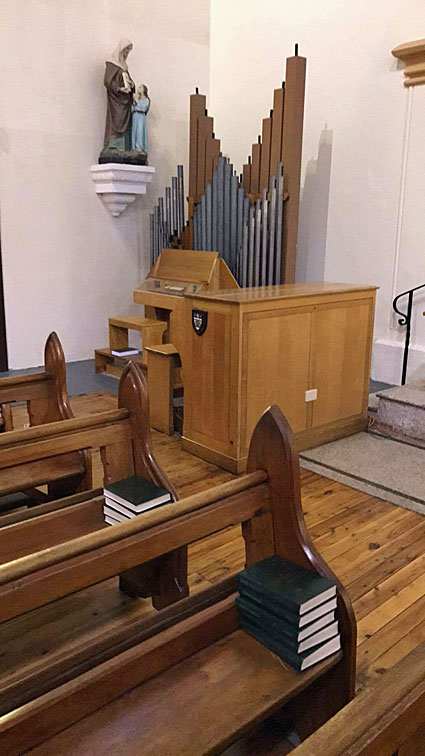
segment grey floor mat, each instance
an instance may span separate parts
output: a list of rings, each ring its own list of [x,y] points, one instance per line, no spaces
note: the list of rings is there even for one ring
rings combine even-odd
[[[385,500],[425,514],[425,450],[387,439],[378,437],[366,432],[362,432],[352,436],[317,447],[300,453],[300,466]]]

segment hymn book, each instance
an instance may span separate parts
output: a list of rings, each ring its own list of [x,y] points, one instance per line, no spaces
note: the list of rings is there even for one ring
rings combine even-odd
[[[238,584],[241,594],[247,588],[263,596],[263,601],[269,602],[271,607],[275,604],[284,605],[293,615],[303,615],[318,606],[333,599],[336,595],[336,586],[331,580],[312,571],[305,569],[278,556],[274,555],[247,568],[238,574]]]

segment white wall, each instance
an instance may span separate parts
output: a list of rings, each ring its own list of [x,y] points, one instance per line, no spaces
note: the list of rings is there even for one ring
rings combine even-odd
[[[132,291],[148,270],[148,214],[179,163],[186,164],[189,94],[198,86],[207,93],[209,69],[209,0],[127,0],[124,4],[111,0],[3,0],[0,6],[0,60],[3,73],[0,94],[0,207],[7,332],[10,368],[41,364],[45,338],[53,328],[60,334],[68,361],[92,357],[94,348],[107,345],[107,316],[131,310]],[[96,196],[89,171],[102,146],[107,101],[103,84],[104,63],[122,36],[128,36],[135,46],[129,58],[129,69],[136,83],[147,83],[152,101],[149,117],[149,163],[158,169],[147,195],[139,199],[118,218],[113,218]]]
[[[285,58],[293,53],[295,41],[299,43],[299,53],[307,57],[307,78],[297,276],[299,280],[320,280],[354,282],[379,285],[376,319],[373,377],[396,383],[401,371],[400,341],[405,336],[390,313],[393,294],[425,281],[425,150],[423,137],[425,126],[425,85],[414,90],[411,125],[405,138],[405,125],[409,94],[403,84],[402,66],[389,53],[398,44],[424,36],[425,11],[423,0],[297,0],[211,0],[210,113],[215,119],[215,132],[222,141],[223,150],[240,169],[261,130],[261,120],[272,106],[272,93],[284,77]],[[410,377],[425,376],[425,320],[422,316],[425,294],[417,301]],[[402,170],[407,145],[406,172]]]

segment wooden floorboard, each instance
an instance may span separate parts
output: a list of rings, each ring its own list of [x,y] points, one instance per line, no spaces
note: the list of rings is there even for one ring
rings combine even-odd
[[[370,679],[380,675],[425,640],[425,517],[398,507],[302,469],[301,478],[303,505],[307,526],[318,548],[347,588],[353,602],[358,624],[357,688],[361,689]],[[189,580],[192,592],[214,583],[243,567],[244,547],[239,528],[232,528],[192,545],[189,550]],[[179,438],[153,432],[153,442],[158,461],[175,485],[181,498],[230,479],[234,476],[182,451]],[[101,588],[95,586],[61,601],[63,611],[74,611],[89,633],[102,620]],[[45,651],[43,629],[28,616],[8,623],[8,637],[2,637],[2,648],[13,643],[14,634],[25,629],[28,635],[27,647],[38,645],[41,657]],[[105,392],[72,398],[71,403],[75,414],[82,415],[116,408],[117,398]],[[127,612],[140,611],[151,613],[149,602],[137,602],[120,596],[116,600]],[[99,454],[94,453],[94,486],[102,485],[102,469]],[[16,428],[28,421],[19,406],[14,413]],[[53,621],[58,625],[58,653],[62,644],[71,641],[60,637],[60,619],[56,613]],[[50,610],[47,606],[45,617],[46,622]]]

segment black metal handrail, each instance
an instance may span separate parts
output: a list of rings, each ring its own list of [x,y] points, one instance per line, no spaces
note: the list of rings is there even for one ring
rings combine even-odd
[[[398,320],[398,324],[401,326],[406,326],[406,333],[404,350],[403,361],[401,385],[405,385],[406,378],[411,328],[411,321],[413,302],[413,296],[416,291],[425,287],[425,283],[424,283],[400,294],[393,299],[393,308],[396,313],[401,316]],[[398,309],[397,304],[398,300],[408,294],[407,314],[402,312]]]

